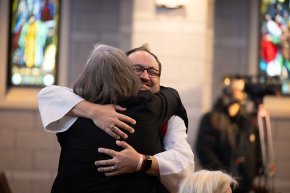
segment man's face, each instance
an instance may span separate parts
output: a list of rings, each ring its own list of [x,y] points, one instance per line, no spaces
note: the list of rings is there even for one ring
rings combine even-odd
[[[154,69],[160,73],[160,71],[158,63],[152,55],[145,51],[144,51],[140,50],[142,51],[137,51],[132,53],[128,56],[133,65],[138,65],[143,67],[144,68],[149,69]],[[158,76],[151,76],[148,74],[148,70],[144,70],[142,73],[138,74],[138,75],[141,80],[141,90],[149,90],[153,93],[155,93],[159,92],[160,88],[160,77]]]

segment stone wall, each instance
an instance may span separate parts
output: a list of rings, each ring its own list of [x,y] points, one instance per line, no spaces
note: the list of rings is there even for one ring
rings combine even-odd
[[[8,180],[13,193],[46,193],[50,192],[51,185],[56,173],[57,169],[59,150],[55,135],[50,133],[45,133],[42,128],[38,111],[34,110],[20,110],[0,109],[0,170],[6,172]]]
[[[211,99],[212,64],[212,44],[213,24],[212,26],[213,1],[202,1],[196,0],[188,1],[187,6],[177,9],[173,9],[159,8],[154,5],[153,1],[134,0],[134,9],[132,29],[132,46],[138,46],[146,42],[148,43],[151,50],[156,53],[162,63],[162,68],[161,85],[170,86],[178,90],[181,96],[184,105],[188,113],[189,120],[188,141],[193,148],[195,141],[195,135],[198,121],[202,112],[210,107]]]
[[[290,119],[288,115],[288,118],[284,118],[272,116],[271,118],[271,122],[273,139],[273,144],[275,157],[276,167],[276,172],[274,178],[274,183],[276,190],[276,192],[286,193],[290,191],[290,165],[289,167],[290,152],[288,148],[289,144],[290,132]]]
[[[67,71],[61,74],[67,81],[66,85],[71,86],[81,70],[94,43],[101,42],[127,50],[147,42],[152,51],[158,55],[163,65],[161,81],[163,85],[174,87],[179,91],[189,116],[189,124],[188,141],[194,147],[196,131],[200,116],[211,107],[212,101],[219,92],[218,80],[225,73],[240,72],[245,74],[249,70],[248,62],[250,45],[249,41],[251,13],[252,0],[221,0],[217,1],[209,0],[189,0],[185,7],[176,9],[155,8],[153,0],[146,1],[142,0],[65,0],[67,6],[61,8],[68,9],[69,17],[61,21],[63,25],[68,26],[68,50],[61,50],[60,54],[67,53]],[[0,108],[0,170],[6,171],[13,193],[49,193],[57,169],[59,149],[55,134],[43,132],[38,109],[18,109]],[[288,127],[290,119],[275,117],[273,121],[273,130],[274,144],[277,161],[277,190],[284,192],[289,192],[290,173],[288,161],[290,157],[287,147],[289,143],[290,131]]]

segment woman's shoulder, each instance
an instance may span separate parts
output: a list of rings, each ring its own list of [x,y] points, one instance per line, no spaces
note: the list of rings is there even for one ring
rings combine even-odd
[[[134,105],[147,102],[154,101],[156,100],[154,99],[160,99],[156,101],[158,101],[162,99],[163,98],[180,98],[179,94],[176,89],[169,87],[160,86],[160,88],[159,92],[155,93],[150,92],[152,91],[146,90],[140,90],[136,96],[131,98],[119,101],[118,105],[123,105],[125,106],[130,105]]]
[[[129,106],[138,104],[143,103],[147,101],[150,101],[152,99],[153,95],[149,90],[140,90],[136,96],[125,99],[122,100],[118,102],[118,105]]]

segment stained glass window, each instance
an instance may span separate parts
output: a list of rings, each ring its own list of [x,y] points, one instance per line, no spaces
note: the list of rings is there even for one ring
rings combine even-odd
[[[10,8],[10,19],[9,53],[8,82],[9,86],[42,86],[54,84],[56,83],[58,43],[59,41],[58,37],[59,27],[59,0],[12,0]]]
[[[260,74],[264,75],[268,77],[273,78],[277,77],[282,83],[282,94],[290,95],[290,17],[289,13],[290,9],[289,0],[261,0],[260,7],[260,19],[261,23],[260,34],[260,49],[259,70]]]

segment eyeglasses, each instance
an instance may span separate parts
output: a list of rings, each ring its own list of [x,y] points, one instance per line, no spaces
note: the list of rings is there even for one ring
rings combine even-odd
[[[160,76],[160,72],[152,67],[146,68],[141,65],[137,64],[135,64],[134,66],[133,64],[136,73],[137,75],[141,75],[146,69],[149,76],[150,77],[158,77]]]

